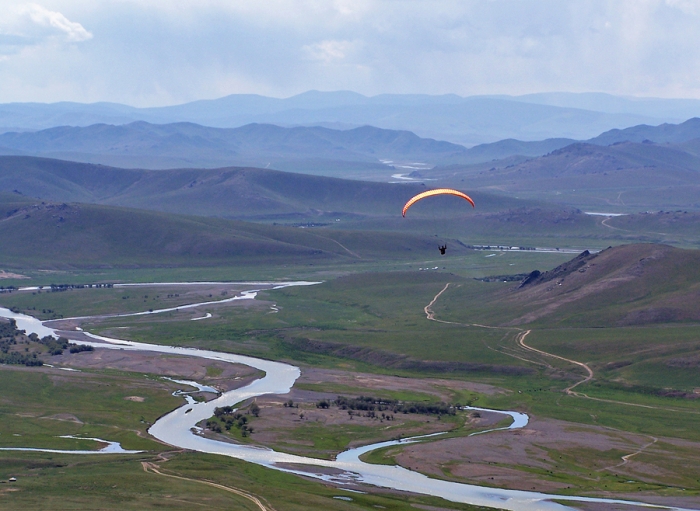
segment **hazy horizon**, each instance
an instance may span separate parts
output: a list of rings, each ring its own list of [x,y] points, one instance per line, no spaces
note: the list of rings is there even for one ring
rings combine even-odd
[[[599,91],[576,92],[561,90],[541,91],[524,94],[485,94],[463,95],[452,93],[431,94],[427,93],[401,93],[385,92],[374,94],[364,94],[356,91],[344,89],[328,90],[310,89],[289,95],[272,95],[255,93],[235,92],[213,97],[205,97],[159,105],[138,105],[125,102],[106,100],[87,101],[75,100],[35,101],[0,101],[0,104],[29,104],[33,103],[46,105],[64,103],[73,103],[86,105],[105,104],[113,103],[139,109],[155,108],[177,106],[203,101],[214,101],[232,96],[247,96],[278,100],[287,100],[303,96],[310,93],[344,93],[355,94],[368,99],[378,98],[384,96],[422,96],[432,98],[448,97],[452,96],[463,99],[484,98],[492,98],[522,100],[541,95],[569,95],[582,97],[586,96],[603,95],[611,97],[634,101],[662,100],[677,100],[700,101],[700,98],[671,97],[615,94]]]

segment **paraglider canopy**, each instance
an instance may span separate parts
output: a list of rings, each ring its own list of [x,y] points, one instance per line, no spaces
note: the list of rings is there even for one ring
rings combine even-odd
[[[405,217],[407,210],[414,204],[420,200],[427,197],[438,195],[453,195],[462,198],[466,200],[474,207],[475,207],[474,201],[467,195],[457,190],[444,188],[440,188],[423,192],[416,195],[409,200],[403,207],[402,216]]]

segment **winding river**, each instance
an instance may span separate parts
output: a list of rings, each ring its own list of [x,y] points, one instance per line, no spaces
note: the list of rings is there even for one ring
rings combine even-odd
[[[634,506],[681,511],[699,511],[623,500],[559,495],[485,487],[435,479],[399,466],[375,465],[361,461],[360,456],[373,450],[394,445],[423,441],[425,436],[378,443],[348,450],[339,454],[335,460],[323,460],[278,452],[265,447],[227,443],[196,435],[196,424],[212,416],[216,407],[233,406],[244,400],[267,394],[287,394],[301,373],[300,368],[284,363],[215,351],[157,345],[120,340],[82,332],[95,341],[73,340],[78,343],[102,348],[174,354],[247,365],[265,372],[265,376],[244,387],[227,392],[212,401],[197,403],[190,400],[184,405],[158,419],[149,429],[149,433],[159,440],[175,447],[236,458],[274,469],[332,482],[347,488],[362,483],[380,487],[439,497],[450,501],[513,511],[561,511],[574,509],[560,502],[585,502]],[[59,334],[36,318],[0,308],[0,317],[15,319],[18,327],[29,333],[34,332],[41,336]],[[508,414],[514,421],[506,430],[526,427],[528,420],[527,415],[517,412],[471,408],[477,410]],[[142,313],[127,314],[119,316],[150,314],[195,307],[191,305]],[[245,291],[234,299],[254,299],[258,290]],[[313,284],[305,282],[279,284],[265,283],[274,288]],[[219,304],[224,301],[215,301],[195,305]],[[71,337],[69,332],[61,331],[60,335]],[[73,451],[78,455],[86,451]]]

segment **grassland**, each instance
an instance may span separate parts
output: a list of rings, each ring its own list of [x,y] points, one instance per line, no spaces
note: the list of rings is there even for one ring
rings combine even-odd
[[[528,273],[535,269],[543,270],[564,262],[572,256],[568,253],[503,252],[493,251],[468,251],[459,255],[451,254],[447,257],[441,257],[436,249],[422,257],[411,260],[353,260],[333,262],[329,261],[312,263],[304,260],[293,259],[280,263],[263,266],[238,265],[178,267],[101,268],[85,269],[66,268],[58,270],[36,269],[23,269],[18,271],[26,278],[5,278],[0,281],[0,286],[13,286],[18,287],[44,285],[48,286],[53,283],[82,284],[136,282],[146,283],[153,282],[243,281],[298,280],[320,281],[332,279],[349,274],[403,271],[418,271],[422,268],[433,268],[468,277],[482,277],[493,275]]]
[[[428,322],[422,309],[448,282],[462,286],[455,295],[448,291],[435,307],[441,317],[470,323],[479,310],[463,302],[464,292],[475,301],[483,301],[495,284],[472,281],[441,273],[391,274],[346,277],[309,288],[293,288],[263,293],[262,298],[273,299],[280,312],[272,315],[268,306],[261,304],[251,308],[234,307],[216,310],[213,319],[196,323],[176,314],[153,318],[121,318],[102,321],[95,329],[104,333],[124,335],[136,340],[181,345],[190,345],[292,360],[311,365],[418,376],[442,374],[497,383],[513,390],[547,388],[547,392],[524,393],[522,404],[550,407],[562,399],[558,392],[576,378],[577,370],[564,364],[549,361],[556,371],[541,373],[537,365],[514,357],[514,328],[486,329],[481,327]],[[669,388],[691,393],[700,385],[694,367],[672,367],[667,362],[685,356],[695,348],[698,331],[694,325],[660,326],[655,327],[576,329],[536,328],[530,338],[534,346],[564,356],[589,362],[607,383],[606,398],[663,404],[675,408],[693,407],[694,401],[651,393],[644,385],[658,389]],[[65,293],[117,293],[117,290],[73,290]],[[58,299],[44,293],[40,299]],[[565,417],[570,411],[562,411],[556,417]],[[603,392],[592,387],[585,392]],[[114,330],[117,325],[128,329]],[[639,354],[632,353],[633,344]],[[580,351],[568,351],[575,346]]]
[[[4,447],[30,447],[60,449],[96,449],[96,442],[61,438],[60,435],[77,435],[121,442],[125,449],[162,450],[162,446],[147,437],[146,428],[158,417],[180,403],[180,399],[169,394],[177,388],[176,384],[155,378],[145,379],[143,374],[132,374],[114,371],[93,371],[71,372],[48,368],[26,368],[18,366],[2,366],[2,377],[0,381],[0,393],[4,396],[0,408],[2,416],[0,436]],[[142,400],[130,400],[126,397],[137,395]]]
[[[82,316],[121,314],[176,307],[193,303],[222,301],[233,297],[248,289],[264,287],[238,284],[214,284],[185,288],[181,286],[147,286],[109,288],[101,287],[55,290],[48,289],[5,293],[3,303],[32,315],[43,320]]]
[[[700,400],[693,398],[700,385],[696,363],[700,326],[690,320],[631,325],[612,324],[605,304],[619,302],[619,293],[603,289],[597,301],[589,294],[578,305],[596,328],[586,327],[563,309],[558,322],[544,317],[520,326],[507,324],[531,310],[530,302],[506,301],[513,283],[476,281],[467,275],[520,273],[527,263],[517,257],[544,257],[537,254],[508,254],[487,258],[483,252],[461,259],[459,271],[380,271],[407,267],[374,265],[371,272],[350,273],[315,286],[264,291],[254,303],[235,302],[225,307],[204,306],[190,313],[167,313],[152,317],[132,317],[89,320],[82,325],[89,330],[147,342],[200,347],[292,361],[304,370],[316,368],[351,374],[364,373],[415,381],[431,377],[457,382],[467,381],[496,386],[501,392],[491,393],[455,388],[444,391],[452,402],[527,412],[550,429],[575,436],[575,427],[584,428],[593,439],[610,432],[618,443],[601,451],[593,442],[568,445],[564,435],[558,445],[527,444],[528,457],[492,461],[500,471],[492,481],[464,468],[475,459],[438,457],[431,462],[442,441],[415,451],[402,447],[370,456],[373,461],[403,463],[438,477],[505,486],[516,485],[513,478],[541,490],[596,494],[605,491],[621,496],[640,489],[652,496],[671,498],[698,494],[700,484],[696,461],[684,445],[696,446],[700,439],[696,425],[700,410]],[[221,288],[173,289],[76,289],[58,293],[17,292],[0,295],[0,305],[17,307],[30,313],[68,316],[163,307],[193,301],[221,298]],[[221,484],[244,485],[247,490],[279,503],[281,509],[294,509],[305,493],[315,500],[330,489],[227,460],[180,454],[162,468],[178,466],[176,460],[197,459],[198,470],[176,469],[182,474],[204,473]],[[369,441],[373,438],[371,425],[329,428],[301,422],[291,430],[315,450],[329,456],[356,440]],[[2,390],[12,414],[35,401],[37,411],[45,407],[55,415],[70,408],[58,394],[24,393],[14,387]],[[144,424],[131,411],[120,419],[96,418],[90,435],[123,440],[127,448],[147,441],[132,433],[110,434],[108,424],[138,431]],[[631,286],[645,296],[629,303],[650,306],[668,299],[669,287],[683,290],[680,282],[664,280],[656,271]],[[542,351],[588,364],[595,378],[568,395],[565,390],[586,376],[581,368],[563,360],[527,352],[517,345],[516,334],[529,328],[528,344]],[[104,382],[116,378],[103,398],[119,410],[139,404],[125,401],[115,388],[134,375],[106,372],[89,376]],[[297,390],[305,392],[367,394],[366,389],[340,384],[306,383]],[[28,369],[12,373],[16,388],[46,388],[45,377]],[[35,443],[54,442],[39,415],[26,419]],[[264,479],[283,478],[280,488],[302,488],[282,497],[256,486]],[[376,393],[408,399],[431,399],[427,391],[377,389]],[[238,465],[245,474],[257,473],[261,479],[231,480],[219,470],[226,465]],[[651,437],[659,439],[653,447],[639,453],[630,464],[615,469],[621,457],[633,452]],[[109,460],[100,470],[123,470],[124,477],[141,467]],[[142,418],[148,422],[175,399],[161,390],[163,401]],[[596,282],[615,275],[612,265],[607,273],[575,273]],[[437,321],[428,321],[425,308],[449,282],[449,287],[431,307]],[[679,258],[670,267],[692,287],[695,273],[678,273]],[[25,419],[13,418],[4,424],[11,436]],[[443,442],[467,442],[467,428]],[[211,311],[210,320],[192,322],[190,317]],[[73,434],[79,427],[74,422],[60,427]],[[146,507],[150,504],[145,495],[132,497]],[[31,455],[17,466],[29,471]],[[659,474],[650,475],[648,467],[664,467]],[[284,448],[284,437],[269,443]],[[456,452],[472,452],[459,443]],[[411,466],[410,456],[424,461]],[[409,502],[392,503],[397,510]],[[15,436],[13,443],[30,439]],[[349,504],[333,501],[340,509]],[[153,453],[162,447],[145,447]]]
[[[252,511],[261,509],[245,498],[220,488],[214,488],[205,483],[214,482],[227,488],[240,489],[260,499],[268,509],[299,511],[311,509],[350,510],[358,507],[386,509],[394,511],[409,511],[417,506],[464,511],[484,511],[482,507],[445,502],[437,498],[400,495],[351,493],[225,457],[187,453],[170,453],[167,462],[153,456],[127,459],[108,456],[97,460],[74,456],[54,455],[49,458],[38,454],[1,455],[3,476],[14,473],[19,481],[0,494],[3,509],[13,510],[32,509],[44,510],[63,509],[123,509],[128,510],[157,509],[191,509],[205,506],[210,509],[221,510],[239,509]],[[181,477],[176,479],[144,471],[141,461],[157,464],[161,473]]]
[[[215,266],[283,264],[287,261],[310,264],[337,261],[396,259],[410,260],[425,256],[435,250],[435,242],[428,236],[410,233],[384,233],[337,231],[310,232],[306,229],[258,224],[214,218],[195,217],[88,204],[17,203],[0,200],[0,206],[7,211],[0,228],[0,236],[12,242],[0,246],[0,256],[4,265],[14,268],[68,269],[72,268],[151,267],[189,266],[194,260],[203,266]]]

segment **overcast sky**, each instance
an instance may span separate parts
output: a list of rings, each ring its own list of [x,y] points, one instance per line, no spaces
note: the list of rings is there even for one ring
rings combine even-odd
[[[0,0],[0,103],[18,101],[112,101],[138,106],[166,105],[245,92],[285,98],[309,90],[350,90],[369,95],[392,93],[513,94],[556,91],[597,91],[623,95],[700,98],[700,0],[163,0],[40,0],[35,3]]]

